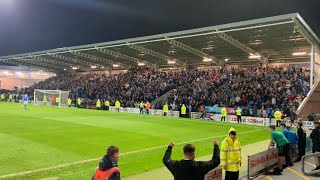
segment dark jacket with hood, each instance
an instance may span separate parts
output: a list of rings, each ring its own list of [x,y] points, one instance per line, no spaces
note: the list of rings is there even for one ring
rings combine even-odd
[[[105,171],[115,167],[118,167],[117,162],[111,157],[107,155],[106,155],[100,160],[99,165],[99,167],[98,167],[101,171]],[[107,180],[120,180],[120,173],[118,172],[116,172],[111,175],[111,177]],[[91,179],[94,180],[94,177]]]

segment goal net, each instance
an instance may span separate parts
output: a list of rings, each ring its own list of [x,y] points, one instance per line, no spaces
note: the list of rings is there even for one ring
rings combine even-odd
[[[53,90],[47,90],[35,89],[34,92],[34,103],[35,105],[52,106],[57,106],[61,107],[68,106],[67,102],[68,104],[69,91]]]

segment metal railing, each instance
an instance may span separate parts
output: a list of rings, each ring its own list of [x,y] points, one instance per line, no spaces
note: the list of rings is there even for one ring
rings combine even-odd
[[[314,153],[308,154],[302,157],[302,165],[301,169],[302,167],[302,172],[306,175],[313,175],[320,174],[320,170],[310,171],[305,171],[305,159],[309,157],[320,156],[320,152],[316,152],[318,153]]]

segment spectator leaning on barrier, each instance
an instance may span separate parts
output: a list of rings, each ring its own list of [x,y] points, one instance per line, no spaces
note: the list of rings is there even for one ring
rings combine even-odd
[[[306,132],[303,128],[303,124],[302,122],[298,122],[297,129],[298,127],[297,131],[298,137],[298,149],[299,153],[297,159],[296,158],[295,162],[299,162],[301,160],[302,156],[306,155],[305,154],[306,142]]]
[[[221,163],[223,168],[226,172],[225,176],[225,180],[238,180],[239,176],[239,172],[241,165],[241,147],[240,142],[237,136],[236,130],[235,129],[231,127],[229,131],[228,136],[222,141],[221,146],[221,151],[220,155],[221,159]]]
[[[312,140],[312,152],[315,153],[320,152],[320,124],[319,119],[318,121],[314,121],[314,125],[315,129],[313,129],[310,135],[310,137]],[[320,157],[318,156],[314,156],[315,160],[316,168],[312,170],[320,170]]]
[[[280,127],[282,130],[283,135],[284,135],[289,142],[290,146],[289,144],[290,148],[288,149],[288,153],[286,153],[285,158],[286,162],[285,166],[293,166],[293,164],[290,157],[291,153],[291,149],[290,138],[290,133],[288,129],[287,130],[286,125],[282,123],[281,125],[280,123]]]
[[[203,180],[205,175],[220,164],[220,152],[218,144],[216,140],[213,140],[213,147],[214,145],[212,159],[208,161],[195,161],[195,146],[191,144],[186,144],[183,148],[184,155],[184,159],[182,160],[171,160],[172,149],[175,145],[174,142],[170,142],[163,158],[163,162],[164,164],[172,174],[173,175],[175,180]]]
[[[110,146],[107,150],[107,152],[104,156],[99,163],[99,165],[96,170],[94,175],[92,178],[92,180],[120,180],[120,171],[117,164],[119,157],[119,148],[118,148],[114,146]]]
[[[269,144],[268,149],[269,149],[274,145],[272,144],[276,143],[278,150],[278,163],[279,167],[274,170],[274,173],[279,173],[281,174],[283,170],[284,158],[286,156],[288,156],[288,153],[290,149],[290,144],[289,142],[282,132],[279,132],[275,130],[275,126],[274,125],[270,125],[269,128],[271,135],[271,140]]]
[[[290,126],[286,126],[286,128],[288,131],[288,140],[290,143],[290,160],[291,164],[287,164],[287,165],[292,166],[295,158],[297,154],[297,148],[298,138],[297,133],[292,131]]]

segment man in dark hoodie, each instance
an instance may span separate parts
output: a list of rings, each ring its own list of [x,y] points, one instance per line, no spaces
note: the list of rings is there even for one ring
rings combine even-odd
[[[312,152],[315,153],[320,152],[320,123],[319,121],[315,121],[314,124],[315,129],[313,129],[310,135],[310,137],[312,140]],[[313,157],[315,158],[315,162],[316,168],[311,171],[320,170],[320,157],[318,156]]]
[[[305,155],[306,141],[306,132],[303,128],[303,124],[302,122],[298,122],[297,130],[298,138],[298,148],[299,154],[296,160],[294,161],[297,162],[301,161],[301,158]]]
[[[173,175],[175,180],[203,180],[206,174],[220,164],[220,152],[219,147],[217,141],[213,140],[213,144],[214,146],[212,159],[209,161],[195,161],[195,146],[191,144],[187,144],[183,147],[184,155],[184,159],[179,161],[180,160],[171,160],[172,149],[174,145],[174,142],[170,142],[170,143],[167,149],[163,158],[163,162],[164,164],[169,170]]]
[[[119,148],[118,148],[114,146],[110,146],[107,150],[107,152],[104,156],[99,163],[99,167],[97,168],[93,177],[92,176],[92,180],[120,180],[120,171],[117,164],[119,156]]]

